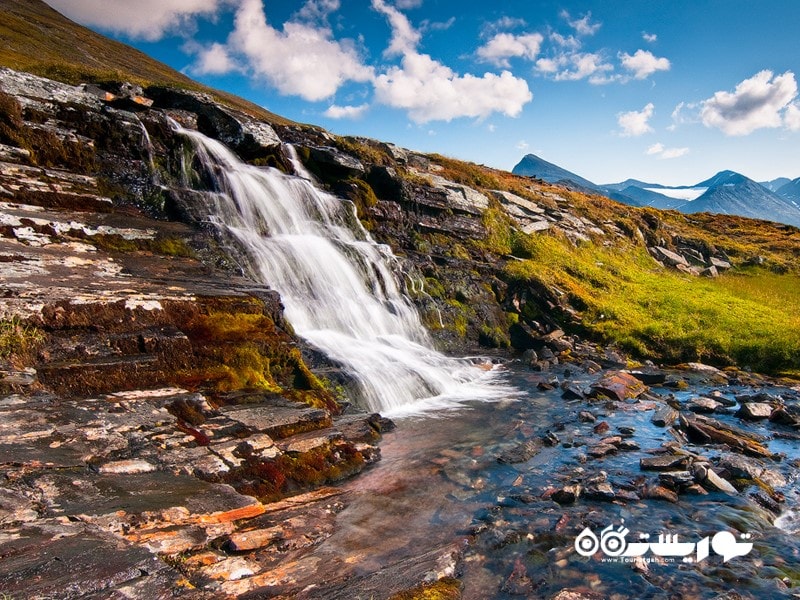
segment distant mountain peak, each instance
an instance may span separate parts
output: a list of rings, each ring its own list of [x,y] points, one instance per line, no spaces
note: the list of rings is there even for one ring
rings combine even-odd
[[[601,189],[596,184],[582,177],[559,166],[549,162],[533,154],[526,154],[513,169],[512,173],[519,175],[539,178],[549,183],[574,183],[583,188],[587,188],[594,191]]]

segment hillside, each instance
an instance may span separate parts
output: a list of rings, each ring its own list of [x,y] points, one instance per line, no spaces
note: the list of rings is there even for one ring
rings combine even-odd
[[[98,83],[128,81],[144,87],[152,85],[166,85],[210,94],[222,103],[269,122],[290,123],[287,119],[278,116],[252,103],[227,93],[204,86],[164,64],[129,46],[102,36],[69,20],[40,0],[0,0],[0,65],[14,69],[33,73],[67,83],[93,82]]]

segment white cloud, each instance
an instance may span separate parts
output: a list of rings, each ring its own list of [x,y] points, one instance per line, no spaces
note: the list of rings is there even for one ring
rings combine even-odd
[[[625,53],[620,53],[620,59],[623,67],[634,74],[635,79],[644,79],[657,71],[664,71],[669,70],[671,66],[670,61],[666,58],[661,58],[654,56],[651,52],[640,49],[632,55]]]
[[[305,4],[297,13],[297,17],[310,22],[325,23],[330,13],[337,11],[340,7],[340,0],[308,0]]]
[[[666,148],[662,143],[656,143],[647,148],[645,154],[655,156],[659,159],[672,159],[681,157],[689,153],[689,147],[673,148]]]
[[[349,105],[345,106],[331,105],[324,113],[325,116],[333,119],[341,119],[345,118],[350,119],[355,119],[361,117],[366,112],[369,107],[367,103],[356,106]]]
[[[557,81],[574,81],[589,78],[590,83],[603,83],[608,82],[602,77],[605,72],[613,71],[613,66],[605,62],[602,56],[596,53],[576,53],[569,55],[562,55],[558,57],[551,63],[546,62],[541,65],[539,60],[536,66],[542,70],[552,68],[555,64],[558,68],[569,64],[569,67],[556,73],[554,79]],[[543,65],[546,69],[541,69]]]
[[[402,55],[415,51],[419,43],[421,37],[419,32],[413,28],[407,17],[395,8],[389,5],[383,0],[372,0],[372,5],[373,9],[385,15],[389,21],[392,31],[392,38],[388,48],[383,53],[387,56]]]
[[[649,43],[654,43],[657,41],[658,37],[656,34],[652,34],[647,32],[642,32],[642,36],[643,40]]]
[[[193,74],[200,75],[219,75],[241,70],[241,68],[231,56],[226,46],[218,43],[214,43],[207,47],[200,47],[196,49],[197,59],[195,63],[190,69]]]
[[[581,43],[576,37],[572,36],[565,36],[556,32],[551,32],[549,35],[549,39],[557,45],[561,47],[569,49],[574,51],[580,48]]]
[[[161,38],[169,31],[182,32],[191,26],[193,18],[199,16],[212,17],[227,0],[138,0],[134,2],[127,0],[46,0],[48,4],[69,18],[82,24],[116,32],[134,38],[155,41]]]
[[[505,70],[500,74],[486,73],[481,77],[470,74],[460,75],[428,55],[416,52],[420,36],[404,15],[381,0],[372,0],[373,8],[386,16],[392,29],[392,38],[385,55],[402,54],[401,64],[389,68],[374,79],[375,96],[377,101],[385,105],[406,110],[410,119],[417,123],[425,123],[435,120],[449,121],[461,117],[484,118],[496,111],[514,117],[520,113],[524,105],[533,98],[526,81]]]
[[[423,0],[396,0],[395,4],[399,8],[405,10],[419,7],[423,4]]]
[[[522,140],[517,143],[515,147],[519,150],[524,151],[528,149],[530,145],[524,140]]]
[[[229,38],[229,49],[241,53],[247,60],[255,75],[264,77],[283,94],[299,96],[311,102],[331,97],[347,81],[367,82],[373,78],[373,70],[363,64],[361,58],[351,42],[334,40],[330,29],[318,28],[298,22],[285,22],[282,32],[268,25],[261,0],[242,0],[235,16],[235,28]]]
[[[631,111],[618,114],[618,124],[621,128],[620,135],[624,137],[637,137],[654,131],[648,122],[654,112],[654,105],[649,103],[640,111]]]
[[[484,34],[489,34],[500,31],[526,27],[527,23],[524,19],[506,16],[503,16],[495,21],[485,24],[484,29]]]
[[[702,102],[701,116],[704,126],[717,128],[727,135],[747,135],[761,128],[778,128],[784,124],[784,113],[788,115],[787,127],[793,125],[796,114],[794,109],[790,109],[792,101],[796,98],[798,89],[794,74],[790,71],[773,78],[773,71],[763,70],[754,76],[739,83],[734,92],[718,91],[710,98]]]
[[[682,147],[678,148],[667,148],[661,153],[660,158],[665,159],[671,159],[680,157],[688,154],[690,149],[687,147]]]
[[[574,28],[579,35],[590,36],[594,34],[601,27],[601,23],[591,23],[591,11],[579,19],[573,20],[570,15],[565,9],[561,13],[561,17],[565,19],[570,26]]]
[[[786,128],[792,131],[800,131],[800,103],[795,102],[786,107],[784,118],[784,124]]]
[[[533,61],[539,53],[544,37],[538,33],[519,35],[507,33],[498,33],[476,51],[481,60],[503,67],[509,67],[509,57],[520,57]]]
[[[402,65],[393,67],[375,79],[375,91],[377,100],[386,105],[407,110],[411,119],[419,124],[435,120],[450,120],[461,117],[485,118],[495,111],[514,117],[520,113],[524,105],[533,98],[525,80],[515,77],[507,70],[498,75],[486,72],[481,78],[470,74],[458,75],[448,67],[434,60],[429,56],[410,52],[403,57]]]

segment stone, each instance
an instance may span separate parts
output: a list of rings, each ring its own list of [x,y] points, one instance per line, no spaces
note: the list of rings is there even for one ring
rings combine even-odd
[[[661,485],[652,485],[646,487],[643,497],[650,499],[663,500],[674,503],[678,503],[678,497],[675,492]]]
[[[721,477],[711,468],[707,464],[699,463],[694,463],[690,469],[696,481],[708,487],[734,495],[738,493],[731,483]]]
[[[562,399],[569,400],[581,400],[585,397],[583,392],[579,386],[572,384],[567,384],[563,386]]]
[[[665,454],[659,456],[640,458],[640,470],[670,471],[681,470],[687,466],[689,461],[689,457],[681,455]]]
[[[676,267],[680,266],[689,268],[689,264],[686,258],[662,246],[649,247],[648,250],[655,259],[669,266]]]
[[[774,408],[769,404],[757,402],[747,402],[740,405],[740,409],[736,412],[736,416],[746,420],[757,420],[766,419],[770,417]]]
[[[254,405],[225,406],[220,412],[228,418],[241,424],[256,432],[264,433],[276,440],[291,435],[319,429],[325,427],[329,427],[332,423],[330,414],[325,410],[306,406],[302,404],[283,401],[272,401]]]
[[[710,257],[709,261],[712,267],[713,267],[718,271],[722,271],[731,269],[733,267],[729,261],[714,257]]]
[[[606,421],[602,421],[598,423],[593,427],[594,434],[595,433],[601,434],[606,432],[609,431],[610,427]]]
[[[721,469],[730,474],[731,478],[757,480],[767,484],[771,487],[784,487],[787,483],[785,477],[775,470],[770,469],[765,466],[758,459],[748,458],[740,455],[728,454],[722,457],[716,465]]]
[[[258,564],[243,557],[231,557],[200,569],[201,573],[208,578],[216,580],[234,581],[254,575],[260,571]]]
[[[557,490],[551,495],[551,499],[560,504],[570,504],[575,502],[580,496],[583,488],[577,484],[573,485],[568,485]]]
[[[99,469],[101,473],[123,474],[146,473],[156,470],[156,466],[149,462],[144,460],[134,459],[115,461],[101,465]]]
[[[518,444],[512,448],[503,452],[497,459],[498,462],[508,464],[516,464],[526,462],[536,454],[539,452],[539,445],[535,442],[530,440],[525,442]]]
[[[622,371],[613,371],[608,373],[599,381],[591,385],[591,394],[593,397],[604,396],[621,401],[631,398],[637,398],[647,390],[647,387],[638,379],[629,373]]]
[[[661,427],[667,427],[672,425],[678,417],[678,412],[669,406],[663,406],[657,409],[650,421],[655,425]]]
[[[587,450],[587,454],[595,458],[600,458],[609,454],[615,453],[617,451],[617,447],[611,444],[604,444],[600,443],[591,447]]]
[[[593,423],[596,421],[596,417],[590,412],[585,410],[578,413],[578,417],[579,421],[587,423]]]
[[[679,471],[666,471],[658,473],[659,480],[662,484],[671,489],[676,490],[689,486],[694,482],[694,478],[691,472],[684,470]]]
[[[693,398],[687,402],[686,407],[689,410],[696,413],[707,414],[715,412],[721,408],[722,404],[719,402],[710,398],[700,397],[696,398]]]
[[[589,499],[605,501],[611,501],[615,499],[616,494],[612,486],[607,482],[599,482],[595,483],[587,484],[583,496]]]
[[[647,370],[634,370],[629,373],[646,385],[650,386],[663,384],[666,380],[667,376],[665,372],[652,369]]]
[[[603,600],[603,594],[591,591],[587,589],[576,589],[564,588],[549,599],[551,600]]]
[[[284,532],[283,528],[279,526],[261,529],[238,531],[230,535],[227,544],[231,551],[240,552],[253,550],[265,547],[277,541],[281,540],[284,536]]]

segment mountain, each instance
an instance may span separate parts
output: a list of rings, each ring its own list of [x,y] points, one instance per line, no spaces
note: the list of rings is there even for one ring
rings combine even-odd
[[[688,213],[705,212],[736,215],[788,224],[800,227],[800,208],[796,205],[741,174],[731,171],[722,171],[706,181],[699,183],[696,187],[707,187],[707,191],[693,201],[682,206],[681,211]]]
[[[759,184],[773,192],[778,192],[779,189],[792,181],[786,177],[780,177],[769,181],[759,182]]]
[[[796,206],[800,206],[800,178],[788,182],[776,190],[776,194],[784,199],[789,201]]]
[[[208,94],[221,103],[272,123],[287,124],[293,123],[235,95],[207,87],[168,66],[129,46],[107,38],[71,21],[40,0],[0,0],[0,64],[16,70],[28,72],[66,83],[76,84],[86,82],[98,83],[128,81],[144,87],[155,85],[170,86]]]
[[[512,170],[513,174],[538,178],[550,183],[572,182],[583,188],[595,191],[602,189],[592,182],[582,177],[559,166],[549,162],[533,154],[526,154]]]

